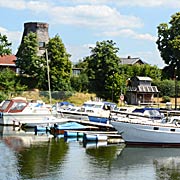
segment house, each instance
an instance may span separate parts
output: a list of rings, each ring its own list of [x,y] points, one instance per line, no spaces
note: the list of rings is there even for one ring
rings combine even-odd
[[[79,76],[82,70],[82,68],[78,68],[72,67],[72,75],[75,76]]]
[[[3,55],[5,56],[0,56],[0,68],[1,70],[7,68],[9,68],[15,72],[16,72],[16,63],[15,65],[16,56],[14,55]]]
[[[159,90],[158,92],[157,86],[153,86],[151,85],[152,79],[149,77],[143,77],[138,76],[134,77],[129,80],[126,94],[127,98],[127,103],[130,104],[138,105],[139,104],[150,104],[154,103],[154,96],[160,95],[159,94]]]
[[[128,58],[120,58],[120,64],[125,65],[131,65],[140,64],[138,65],[144,64],[148,64],[146,63],[139,58],[131,58],[131,56],[126,57]]]

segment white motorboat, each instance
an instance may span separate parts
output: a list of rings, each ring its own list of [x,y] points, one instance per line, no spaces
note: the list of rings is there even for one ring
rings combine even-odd
[[[52,126],[54,126],[54,124],[60,124],[66,122],[67,122],[71,119],[64,118],[50,117],[46,117],[44,118],[31,121],[24,121],[22,120],[19,125],[19,127],[24,129],[25,127],[25,129],[28,128],[32,128],[39,127],[48,128]]]
[[[141,118],[133,119],[126,118],[119,120],[111,120],[110,122],[116,130],[120,133],[126,144],[130,144],[157,145],[180,145],[180,126],[179,122],[180,118],[175,116],[171,117],[170,121],[166,122],[162,118],[163,122],[158,122],[150,120],[144,120],[143,122]]]
[[[27,122],[31,122],[34,120],[42,120],[43,118],[52,117],[53,117],[53,115],[50,109],[43,104],[39,103],[30,103],[25,100],[27,99],[21,98],[16,98],[9,100],[5,100],[2,104],[0,108],[0,124],[3,125],[20,125],[18,124],[22,122],[20,121]]]
[[[106,124],[109,123],[109,119],[111,111],[117,106],[115,103],[104,101],[89,101],[89,102],[85,102],[83,106],[85,108],[89,108],[89,109],[88,116],[90,121],[93,122],[102,123]],[[90,104],[94,103],[94,105],[90,107],[88,105],[88,103]]]
[[[71,119],[82,120],[89,120],[88,115],[88,110],[86,109],[84,109],[80,107],[72,106],[73,107],[69,107],[65,109],[58,109],[58,112],[65,118]]]
[[[93,122],[102,123],[107,124],[109,119],[110,113],[111,110],[116,107],[116,105],[115,103],[99,101],[85,101],[81,107],[75,107],[77,106],[70,107],[66,109],[59,109],[58,112],[60,113],[66,118],[74,119],[79,120],[85,120]]]
[[[162,119],[164,116],[164,114],[160,112],[160,109],[159,108],[147,107],[135,107],[137,108],[132,108],[128,109],[125,111],[119,110],[115,110],[111,111],[111,116],[110,114],[111,119],[120,119],[126,117],[137,119],[137,116],[139,119],[139,117],[147,119],[147,118],[153,120],[157,120],[157,121]]]

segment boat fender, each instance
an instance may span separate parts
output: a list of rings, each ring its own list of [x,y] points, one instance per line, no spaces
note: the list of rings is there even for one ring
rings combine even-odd
[[[178,122],[175,122],[175,125],[178,126],[179,126]]]
[[[57,128],[58,126],[58,124],[56,122],[54,125],[54,128]]]
[[[109,114],[109,120],[112,120],[112,114]]]

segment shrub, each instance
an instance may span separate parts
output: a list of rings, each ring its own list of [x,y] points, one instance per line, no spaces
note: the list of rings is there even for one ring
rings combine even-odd
[[[170,102],[171,98],[168,96],[164,96],[163,95],[162,100],[163,103]]]

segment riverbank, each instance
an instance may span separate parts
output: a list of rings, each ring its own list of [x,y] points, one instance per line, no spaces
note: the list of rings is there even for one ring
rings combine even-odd
[[[97,98],[96,97],[96,95],[91,93],[82,93],[76,92],[71,96],[67,98],[55,98],[57,99],[52,98],[52,104],[55,104],[56,102],[67,101],[77,106],[81,106],[84,102],[89,100]],[[26,91],[21,94],[22,97],[26,97],[29,100],[41,100],[47,103],[49,103],[49,100],[46,92],[46,96],[43,96],[44,93],[41,92],[37,90],[32,90],[34,91]],[[170,101],[169,106],[168,103],[163,103],[161,97],[156,97],[152,100],[154,100],[154,103],[153,104],[149,104],[149,106],[153,106],[163,108],[170,108],[174,109],[175,108],[175,98],[171,98]],[[179,96],[176,100],[177,100],[177,109],[180,109],[180,98]],[[118,104],[118,106],[126,106],[126,104],[124,104],[124,102],[119,101]],[[145,104],[141,104],[141,106],[143,105]],[[129,104],[128,106],[130,106]]]

